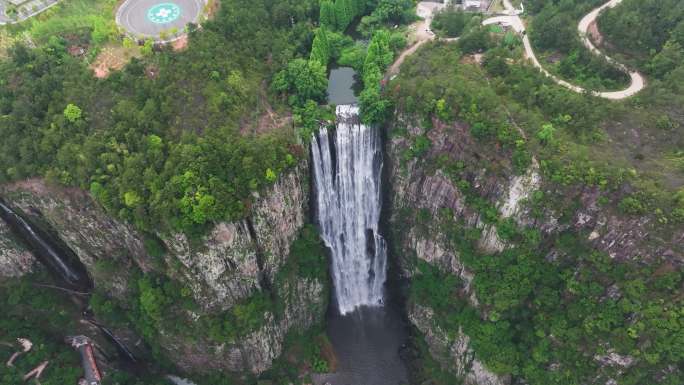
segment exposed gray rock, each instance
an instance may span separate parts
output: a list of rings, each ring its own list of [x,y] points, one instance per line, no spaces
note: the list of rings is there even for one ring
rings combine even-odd
[[[0,277],[19,277],[33,271],[39,267],[38,263],[29,250],[18,240],[13,235],[10,228],[4,221],[0,220]]]
[[[273,186],[257,195],[249,218],[233,223],[219,223],[203,240],[200,247],[191,247],[185,235],[161,236],[170,253],[166,256],[168,264],[172,265],[175,258],[185,267],[176,273],[178,279],[187,284],[192,290],[195,298],[206,310],[217,311],[225,310],[253,294],[256,290],[267,289],[261,286],[260,281],[262,274],[271,286],[276,273],[289,256],[290,246],[306,221],[308,210],[308,188],[305,176],[307,172],[306,163],[302,162],[298,167],[282,176]]]
[[[86,267],[96,286],[125,303],[131,300],[127,295],[133,282],[129,282],[134,269],[168,275],[189,289],[202,310],[187,315],[187,322],[197,322],[200,316],[228,310],[237,303],[260,291],[273,288],[285,301],[280,313],[268,312],[264,326],[232,344],[219,344],[180,336],[161,330],[160,339],[170,358],[181,368],[189,372],[207,373],[212,370],[246,371],[260,373],[270,368],[272,361],[281,354],[286,334],[294,329],[303,331],[322,319],[327,302],[326,283],[293,277],[276,287],[275,277],[289,256],[290,248],[308,217],[308,169],[305,161],[282,177],[272,186],[254,197],[250,218],[232,223],[219,223],[199,242],[192,242],[183,234],[157,234],[168,250],[162,264],[146,254],[142,235],[130,226],[113,219],[83,190],[51,186],[39,178],[0,187],[0,193],[11,205],[20,209],[33,221],[40,223],[60,237]],[[0,276],[20,275],[30,270],[34,262],[33,256],[8,236],[7,227],[0,221]]]
[[[499,236],[495,225],[485,223],[481,215],[466,204],[466,198],[446,172],[438,167],[446,159],[452,164],[459,162],[464,166],[458,177],[467,182],[476,194],[497,208],[500,218],[511,218],[521,227],[532,226],[540,231],[543,239],[551,240],[562,231],[572,231],[583,235],[592,246],[616,259],[656,260],[662,257],[679,267],[684,260],[684,226],[667,233],[658,232],[652,217],[625,217],[598,202],[602,193],[598,188],[557,186],[542,180],[537,163],[533,161],[531,168],[524,175],[515,175],[506,150],[494,151],[474,141],[466,125],[458,123],[447,125],[434,120],[430,130],[408,123],[398,116],[396,126],[407,127],[408,137],[393,136],[387,146],[388,178],[391,182],[389,196],[391,207],[390,227],[398,254],[404,257],[399,262],[403,275],[410,278],[415,272],[412,257],[425,261],[461,278],[465,288],[459,294],[465,296],[472,306],[480,307],[471,286],[474,277],[462,264],[460,256],[442,232],[440,223],[446,209],[450,209],[454,220],[467,228],[480,230],[479,251],[492,254],[502,251],[508,246]],[[472,351],[466,347],[468,337],[461,334],[453,341],[449,341],[445,333],[432,323],[430,311],[414,306],[409,315],[411,320],[424,335],[431,352],[446,369],[464,378],[470,369],[480,373],[476,383],[489,383],[481,363],[475,364]],[[546,207],[532,214],[528,203],[537,189],[556,197],[569,205],[574,200],[581,202],[573,217],[560,223],[562,207]],[[405,155],[411,146],[416,135],[426,135],[432,144],[427,153],[419,159],[406,159]],[[411,217],[419,210],[428,210],[431,218],[427,223],[417,223]],[[553,249],[547,253],[547,260],[557,260],[565,257],[563,250]],[[611,289],[605,294],[611,298],[620,297],[619,290]],[[604,361],[628,363],[613,356],[606,356]]]
[[[588,239],[594,247],[619,260],[630,260],[649,261],[663,258],[680,263],[684,263],[684,227],[680,226],[674,229],[671,233],[663,232],[653,217],[649,216],[632,217],[621,215],[607,208],[599,205],[600,190],[596,188],[587,188],[579,193],[579,198],[582,204],[575,216],[572,226],[575,230],[588,232]]]
[[[199,250],[192,250],[186,236],[182,234],[163,239],[169,252],[166,256],[168,264],[172,265],[174,259],[181,262],[183,269],[176,269],[175,277],[192,289],[194,299],[206,310],[219,311],[228,309],[260,289],[256,247],[249,233],[247,222],[243,220],[235,223],[221,223],[215,226],[211,233],[204,237]]]
[[[308,196],[308,169],[306,161],[302,163],[292,171],[282,176],[272,188],[261,194],[252,207],[251,221],[256,239],[264,259],[264,273],[271,281],[275,274],[285,261],[289,253],[291,244],[296,238],[300,230],[306,221],[309,207]]]
[[[151,270],[150,261],[145,250],[140,236],[131,226],[115,220],[106,214],[87,192],[77,189],[52,186],[39,178],[2,186],[2,194],[11,205],[21,210],[32,222],[44,225],[59,236],[86,267],[96,286],[102,288],[112,296],[125,298],[128,291],[128,280],[131,270],[136,266],[144,271]]]
[[[439,267],[443,270],[459,277],[462,281],[464,294],[468,296],[469,300],[474,306],[478,306],[478,302],[474,292],[471,289],[472,281],[474,277],[472,273],[467,270],[460,260],[457,252],[448,247],[444,235],[438,232],[433,232],[421,235],[415,229],[411,229],[406,239],[408,245],[414,245],[414,250],[417,258]]]
[[[280,289],[284,291],[285,305],[282,315],[278,317],[272,312],[265,313],[265,321],[263,326],[232,344],[215,344],[205,341],[190,341],[180,340],[172,335],[164,335],[164,344],[168,351],[170,356],[177,357],[177,365],[182,369],[193,372],[206,373],[217,370],[227,370],[235,372],[242,372],[246,371],[258,374],[263,372],[271,367],[273,361],[282,353],[284,340],[287,333],[294,330],[304,331],[322,320],[327,302],[323,283],[313,280],[304,279],[288,282]]]
[[[627,355],[623,355],[619,354],[613,350],[610,350],[609,352],[603,355],[598,355],[593,358],[598,362],[599,362],[605,366],[614,366],[623,368],[627,368],[634,364],[636,361],[634,357]]]

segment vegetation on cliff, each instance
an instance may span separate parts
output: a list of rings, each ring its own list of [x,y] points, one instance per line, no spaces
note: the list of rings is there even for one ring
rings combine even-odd
[[[136,283],[128,301],[113,299],[104,292],[97,291],[91,296],[90,305],[98,318],[108,325],[136,330],[142,335],[151,349],[158,364],[172,371],[174,366],[168,353],[169,345],[180,342],[191,345],[198,345],[203,349],[209,349],[214,345],[225,344],[229,346],[242,343],[250,334],[257,332],[267,324],[267,317],[273,317],[276,323],[287,316],[286,312],[309,314],[316,320],[321,320],[327,306],[328,290],[328,258],[317,230],[311,225],[305,225],[292,245],[290,254],[274,278],[271,289],[257,292],[225,311],[206,312],[192,297],[191,292],[178,281],[164,275],[136,273],[131,279]],[[307,303],[305,308],[291,308],[298,301],[297,286],[303,283],[317,285],[322,288],[318,302]],[[287,332],[293,336],[310,332],[301,328],[294,322]],[[238,381],[231,375],[223,375],[222,381]],[[216,383],[218,375],[209,379],[207,383]],[[312,325],[313,330],[319,330],[321,325]]]
[[[70,314],[63,310],[68,307],[60,295],[49,289],[33,287],[27,280],[20,281],[13,279],[0,285],[0,308],[4,309],[0,322],[0,353],[3,358],[3,370],[0,376],[0,384],[15,384],[22,383],[24,375],[47,359],[50,365],[41,378],[43,384],[53,384],[76,383],[80,375],[80,355],[74,350],[65,348],[63,341],[64,336],[58,332],[68,326],[73,327],[74,321]],[[4,362],[21,348],[16,342],[17,337],[30,340],[35,346],[30,352],[18,357],[14,366],[6,367]]]
[[[3,370],[0,376],[0,384],[20,384],[25,382],[22,377],[45,361],[49,362],[40,377],[40,384],[55,385],[77,383],[79,378],[83,376],[81,357],[78,351],[68,346],[64,339],[69,335],[87,334],[92,331],[79,322],[80,310],[64,293],[49,287],[37,285],[45,284],[50,285],[54,283],[47,273],[42,271],[20,279],[9,279],[0,283],[0,307],[4,310],[0,320],[0,355],[2,359]],[[137,379],[125,373],[106,366],[107,380],[105,384],[127,384],[136,385],[165,383],[158,378],[152,375]],[[6,361],[16,352],[21,350],[16,338],[27,338],[33,345],[29,352],[19,355],[12,366],[5,367]]]
[[[551,208],[565,224],[582,204],[571,191],[591,187],[601,193],[602,210],[629,217],[648,215],[666,240],[684,221],[680,195],[681,183],[667,183],[682,176],[682,169],[668,169],[660,173],[646,172],[646,165],[625,166],[621,158],[602,155],[613,127],[637,116],[643,121],[666,119],[678,125],[682,117],[666,106],[681,103],[681,96],[663,105],[662,96],[679,92],[682,78],[673,83],[655,83],[645,95],[628,103],[608,103],[586,95],[575,94],[555,85],[532,68],[515,64],[520,52],[500,38],[479,47],[485,50],[482,65],[461,53],[465,47],[438,43],[431,44],[405,63],[400,76],[388,86],[401,118],[390,134],[407,138],[399,168],[415,161],[427,174],[442,172],[463,195],[465,207],[478,213],[484,226],[496,226],[498,238],[507,244],[502,252],[484,252],[479,244],[483,231],[465,223],[447,208],[436,217],[426,210],[407,208],[398,214],[397,224],[411,224],[415,230],[445,238],[447,247],[474,277],[471,288],[479,304],[476,308],[466,295],[464,284],[447,273],[398,251],[413,264],[410,300],[431,307],[435,312],[434,322],[454,338],[461,329],[469,338],[477,357],[494,373],[508,374],[532,384],[584,384],[613,378],[626,385],[655,381],[670,385],[682,382],[682,372],[676,368],[684,357],[682,345],[684,319],[681,289],[684,278],[680,269],[660,255],[649,255],[648,262],[616,260],[586,244],[587,235],[570,229],[542,238],[539,229],[521,226],[503,216],[487,196],[481,195],[482,172],[492,178],[525,173],[535,156],[545,181],[543,189],[532,194],[528,202],[532,217]],[[481,156],[472,164],[454,160],[459,154],[434,154],[429,136],[403,129],[402,124],[417,125],[429,131],[437,125],[456,121],[467,123],[468,133],[477,140],[479,151],[496,148],[496,154]],[[631,358],[631,364],[624,367],[601,364],[601,358],[612,353]],[[671,132],[666,130],[658,135],[659,145],[670,149]],[[397,227],[398,239],[408,236],[406,225]],[[637,106],[649,107],[650,113],[642,112]]]
[[[0,182],[40,175],[58,183],[89,189],[110,212],[147,230],[194,230],[216,220],[232,220],[243,217],[248,210],[251,193],[271,184],[282,171],[294,165],[303,152],[297,146],[287,128],[260,135],[251,134],[254,121],[273,107],[283,110],[277,100],[266,95],[263,84],[277,70],[295,55],[307,54],[313,22],[317,17],[317,1],[283,1],[276,4],[237,0],[225,0],[217,17],[198,31],[191,32],[189,49],[179,53],[163,50],[141,60],[135,59],[123,70],[102,81],[94,78],[84,62],[68,53],[65,39],[54,35],[46,45],[33,50],[19,44],[11,49],[10,59],[0,64],[0,112],[4,117],[0,123],[0,134],[4,138],[0,146]]]

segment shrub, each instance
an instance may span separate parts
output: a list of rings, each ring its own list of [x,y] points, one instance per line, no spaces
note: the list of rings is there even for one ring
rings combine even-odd
[[[646,213],[646,205],[641,200],[634,196],[623,198],[617,207],[624,213],[634,215],[640,215]]]
[[[435,30],[442,31],[448,37],[456,37],[460,36],[471,17],[470,14],[465,13],[459,8],[449,7],[437,13],[434,17],[432,26]]]
[[[77,106],[71,103],[69,103],[66,107],[63,112],[64,116],[69,122],[74,123],[81,119],[82,115],[82,113],[81,109]]]

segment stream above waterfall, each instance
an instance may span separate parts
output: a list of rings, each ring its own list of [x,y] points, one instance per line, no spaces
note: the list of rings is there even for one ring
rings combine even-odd
[[[335,105],[352,104],[356,103],[358,100],[356,93],[358,84],[356,80],[357,75],[353,68],[347,67],[339,67],[331,70],[329,76],[327,92],[328,98],[328,102]]]

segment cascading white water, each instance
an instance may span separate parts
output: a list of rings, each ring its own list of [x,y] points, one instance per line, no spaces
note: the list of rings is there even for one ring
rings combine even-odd
[[[383,287],[386,277],[386,243],[378,231],[381,208],[381,178],[382,160],[381,141],[377,130],[360,123],[357,105],[341,105],[336,108],[337,126],[333,134],[324,128],[313,136],[312,145],[318,222],[323,240],[332,252],[332,272],[338,306],[341,314],[346,314],[361,306],[375,306],[383,304]]]

